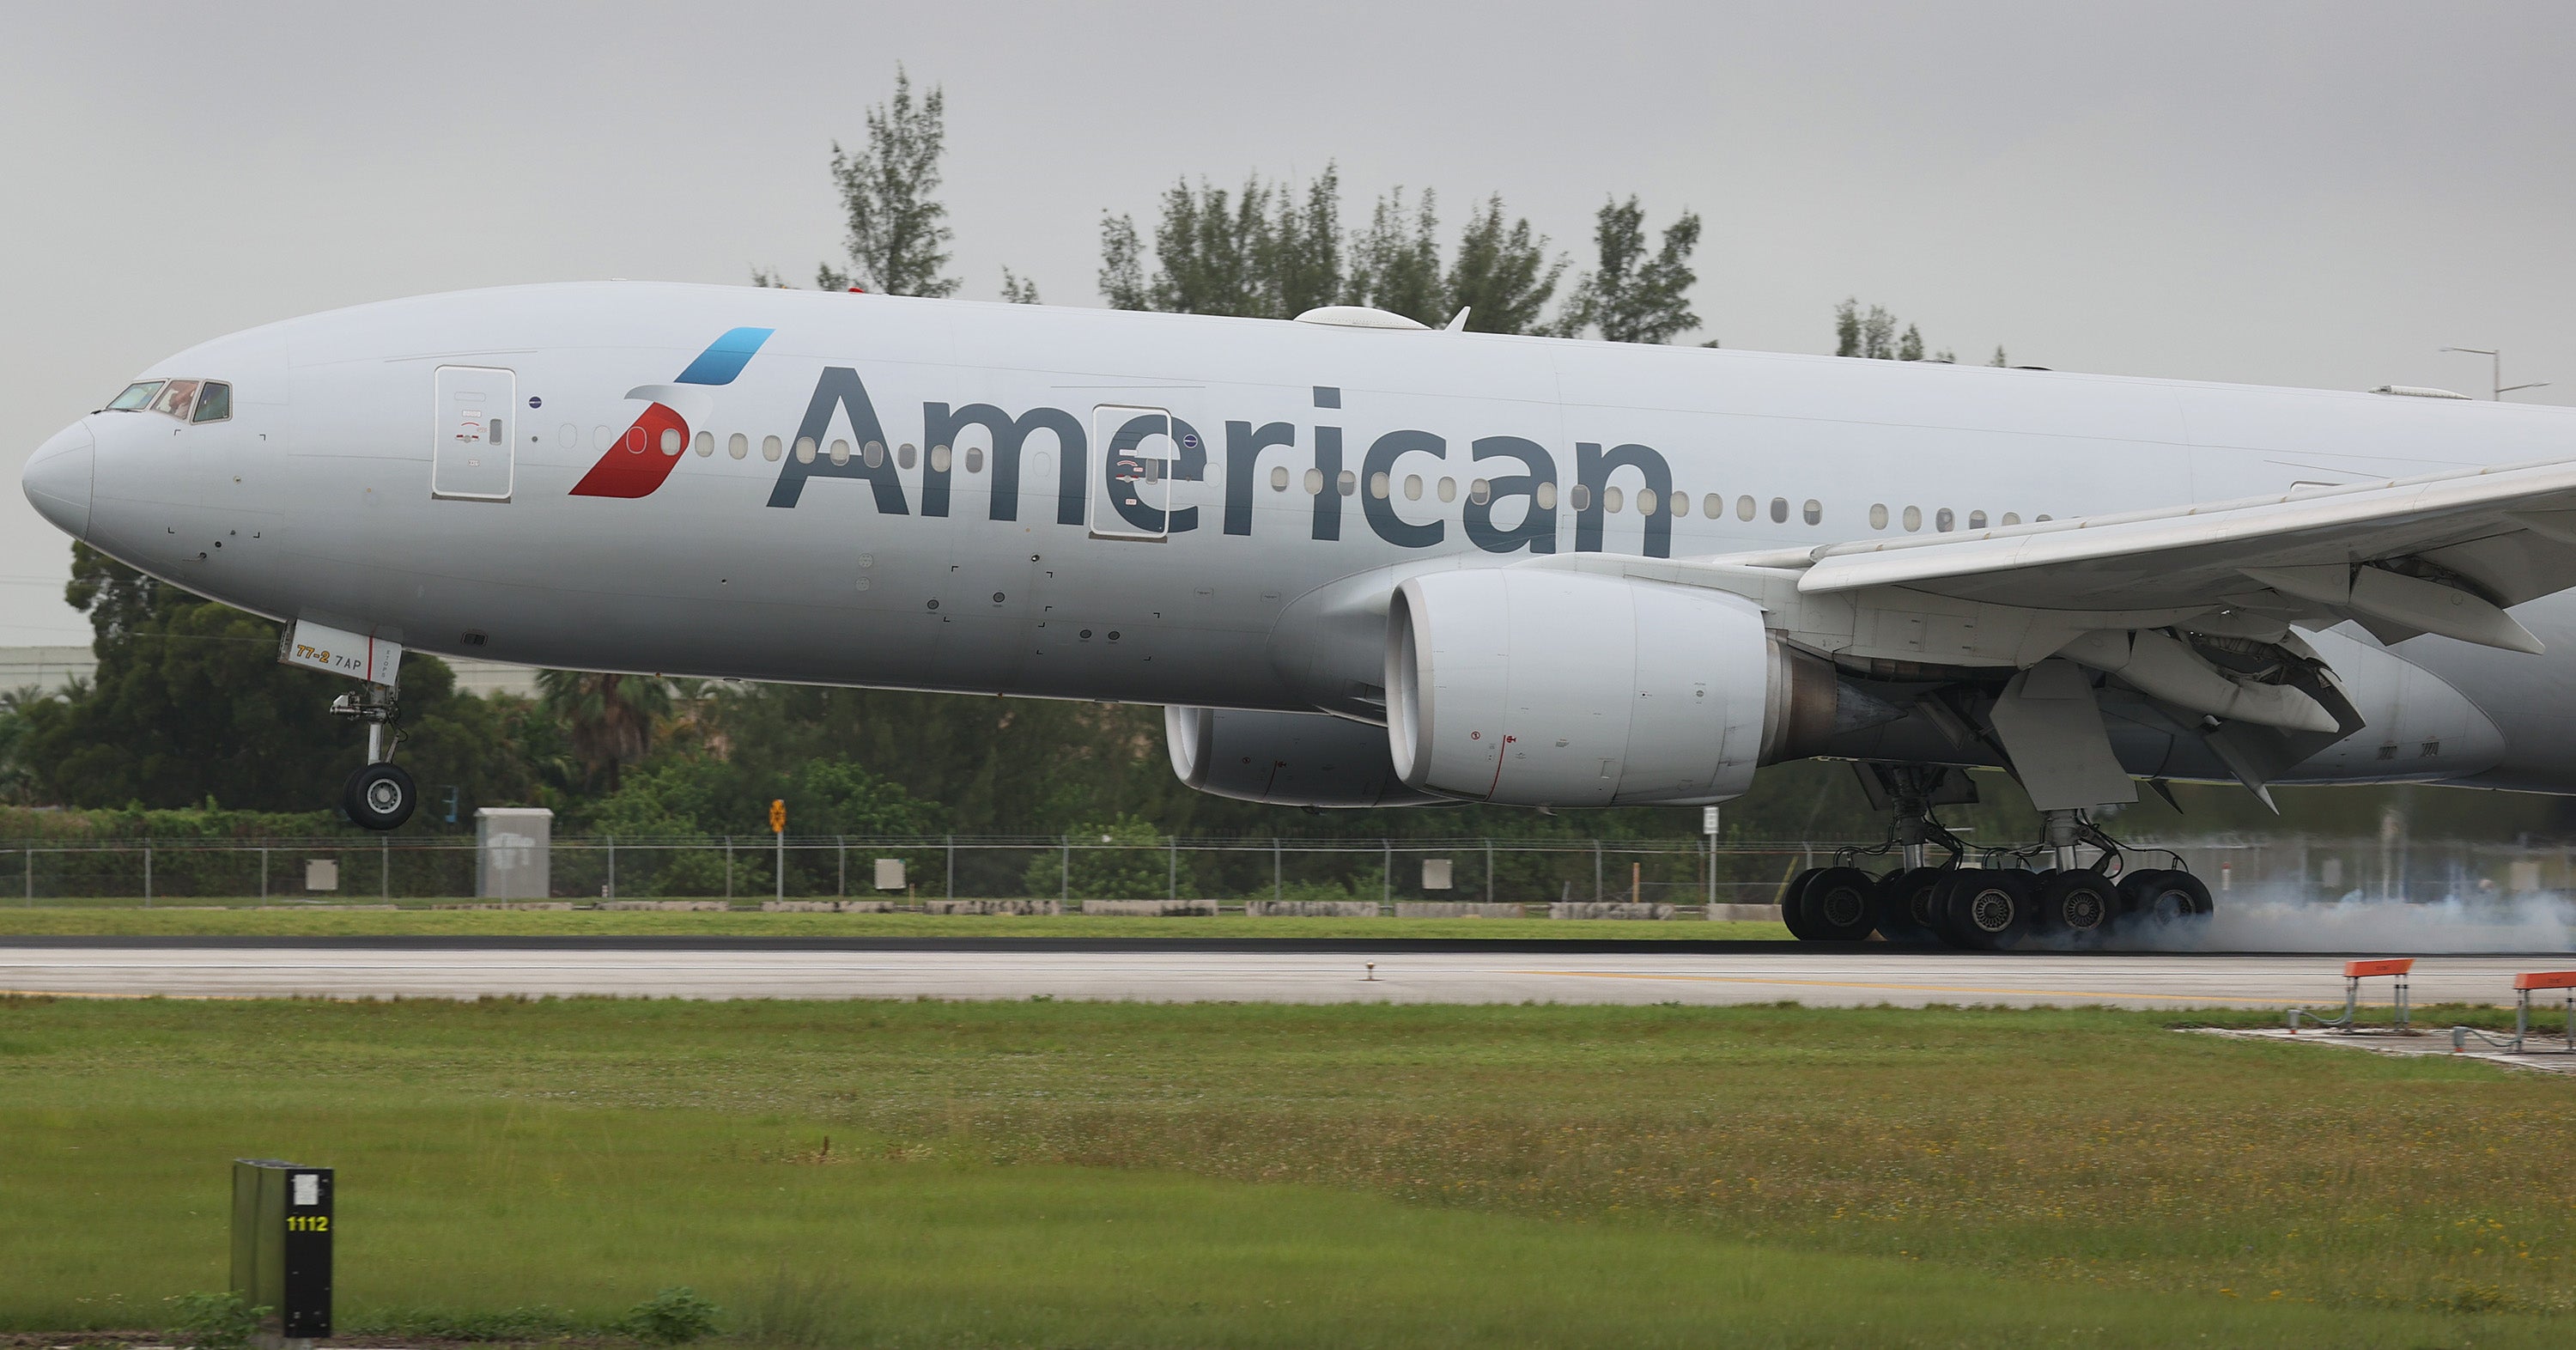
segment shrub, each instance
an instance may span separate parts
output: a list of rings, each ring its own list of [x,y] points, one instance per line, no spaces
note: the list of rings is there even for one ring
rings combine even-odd
[[[685,1287],[673,1287],[636,1306],[622,1322],[621,1329],[638,1339],[654,1345],[677,1346],[704,1338],[716,1330],[716,1319],[722,1310]]]
[[[249,1305],[235,1292],[182,1294],[170,1300],[176,1305],[177,1317],[165,1330],[180,1350],[244,1350],[260,1329],[261,1320],[272,1310]]]

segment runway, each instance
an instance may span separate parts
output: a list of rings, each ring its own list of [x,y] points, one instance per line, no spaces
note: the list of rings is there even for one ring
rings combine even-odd
[[[1791,1000],[1816,1006],[1962,1004],[2154,1008],[2340,1006],[2342,956],[2305,954],[1991,954],[1867,947],[1821,950],[1749,943],[1676,951],[1533,949],[1513,945],[1425,944],[1426,949],[1246,943],[1183,951],[1133,944],[1008,949],[837,944],[605,945],[577,941],[490,943],[388,939],[291,945],[274,941],[124,943],[0,939],[0,992],[121,997],[473,998],[486,995],[858,999],[1071,999],[1151,1001],[1724,1004]],[[2412,977],[2413,1002],[2510,1003],[2515,972],[2576,966],[2576,957],[2561,955],[2445,955],[2420,958]],[[2365,1001],[2386,1001],[2387,981],[2368,985]]]

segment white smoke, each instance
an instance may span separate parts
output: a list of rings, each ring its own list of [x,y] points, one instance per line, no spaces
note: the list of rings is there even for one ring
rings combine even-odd
[[[2337,897],[2321,895],[2292,883],[2240,886],[2214,897],[2214,914],[2154,929],[2134,919],[2120,924],[2098,949],[2136,951],[2442,953],[2567,952],[2576,948],[2576,901],[2558,893],[2476,893],[2427,901],[2369,898],[2356,891]]]

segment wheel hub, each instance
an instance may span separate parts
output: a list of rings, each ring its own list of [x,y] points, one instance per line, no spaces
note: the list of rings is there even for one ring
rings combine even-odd
[[[1866,906],[1865,897],[1854,888],[1843,886],[1834,886],[1821,897],[1821,909],[1826,921],[1838,927],[1849,927],[1857,924],[1862,920]]]
[[[399,785],[390,781],[380,780],[368,784],[366,791],[367,801],[371,807],[381,812],[389,812],[400,805],[403,794]]]
[[[2061,917],[2068,927],[2078,930],[2087,930],[2100,926],[2107,915],[2107,907],[2101,894],[2090,887],[2082,887],[2069,894],[2061,907]]]
[[[1979,931],[1990,933],[2001,932],[2011,924],[2014,916],[2014,906],[2011,896],[1992,888],[1981,888],[1971,898],[1968,909],[1970,920]]]

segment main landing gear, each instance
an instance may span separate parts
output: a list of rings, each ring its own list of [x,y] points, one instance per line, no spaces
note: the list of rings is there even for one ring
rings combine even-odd
[[[416,809],[418,793],[411,775],[391,761],[393,748],[400,743],[399,705],[392,688],[371,683],[358,692],[340,695],[330,706],[330,714],[362,721],[367,727],[367,762],[352,774],[343,787],[340,805],[351,821],[369,830],[390,831],[405,823]]]
[[[1979,866],[1966,866],[1971,850],[1929,815],[1949,770],[1871,765],[1895,812],[1889,841],[1873,848],[1844,850],[1833,865],[1791,875],[1781,891],[1782,920],[1801,941],[1858,942],[1876,934],[1888,942],[1988,950],[2099,945],[2117,931],[2163,931],[2209,916],[2213,907],[2208,887],[2181,868],[2132,868],[2128,851],[2074,810],[2046,811],[2044,840],[2028,848],[1986,850]],[[1895,855],[1896,866],[1874,874],[1857,864],[1871,855]],[[1937,863],[1926,857],[1933,847],[1948,855]]]

